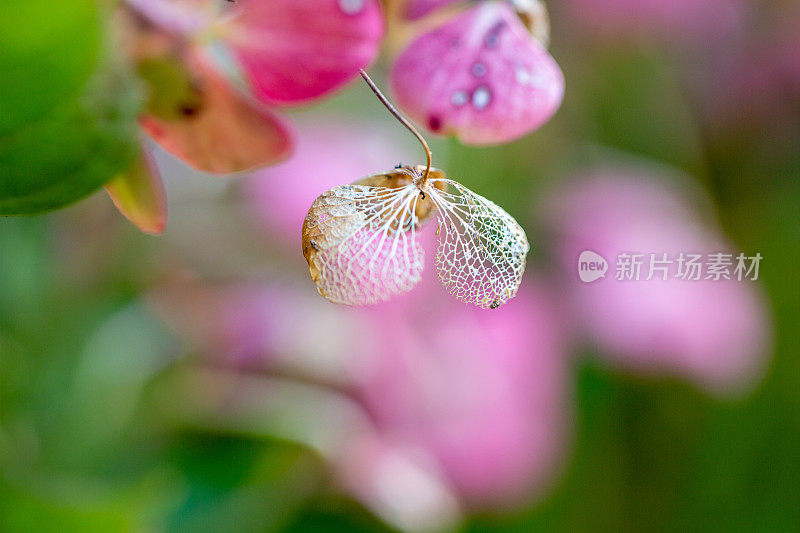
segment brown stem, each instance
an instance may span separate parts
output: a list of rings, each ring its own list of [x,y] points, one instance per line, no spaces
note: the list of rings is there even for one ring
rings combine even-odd
[[[374,93],[394,117],[410,131],[419,141],[422,145],[425,151],[427,159],[427,164],[425,172],[421,181],[420,185],[424,184],[427,180],[431,166],[432,160],[432,153],[426,141],[407,119],[400,114],[397,110],[382,93],[364,70],[360,69],[359,71],[362,77],[366,82]]]

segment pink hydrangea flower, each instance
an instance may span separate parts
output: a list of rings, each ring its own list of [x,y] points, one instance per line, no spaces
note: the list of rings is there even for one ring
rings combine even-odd
[[[221,9],[223,3],[205,0],[125,0],[118,24],[126,53],[150,85],[150,101],[140,120],[141,128],[163,148],[197,170],[226,175],[270,164],[285,158],[291,150],[290,127],[268,105],[306,103],[342,86],[376,57],[385,26],[378,0],[250,0]],[[157,174],[141,180],[142,164],[115,179],[117,185],[106,188],[121,211],[146,232],[159,233],[166,223],[166,204]]]
[[[563,73],[547,51],[531,34],[511,7],[506,2],[483,2],[417,38],[399,56],[391,71],[391,85],[398,104],[413,119],[433,133],[456,135],[464,144],[479,145],[497,144],[514,140],[538,128],[550,119],[560,105],[564,91]]]
[[[680,254],[702,254],[704,262],[709,254],[735,252],[715,225],[702,216],[708,205],[699,194],[693,199],[681,190],[691,190],[689,181],[669,176],[653,177],[650,172],[633,169],[613,169],[591,173],[556,191],[546,200],[547,221],[555,244],[558,263],[565,279],[568,298],[586,336],[609,359],[625,367],[650,373],[663,372],[684,376],[714,390],[737,389],[751,384],[761,375],[770,343],[770,327],[764,300],[757,284],[751,281],[709,279],[705,270],[698,281],[677,279],[677,259]],[[587,283],[579,279],[579,258],[584,251],[596,252],[609,263],[605,277]],[[642,269],[638,280],[619,280],[618,255],[644,253]],[[658,269],[648,281],[652,252],[658,260],[671,260],[666,276]],[[736,265],[735,254],[732,259],[731,272]]]

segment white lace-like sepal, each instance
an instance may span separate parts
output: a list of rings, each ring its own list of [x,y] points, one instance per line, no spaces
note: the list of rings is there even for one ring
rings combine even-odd
[[[303,252],[308,261],[311,276],[320,294],[332,302],[349,305],[367,305],[384,301],[410,290],[420,281],[424,263],[424,253],[416,238],[419,220],[415,212],[420,199],[419,190],[411,184],[397,188],[375,187],[363,185],[347,185],[335,187],[317,198],[308,212],[303,228]]]
[[[438,209],[439,237],[439,246],[436,257],[437,270],[444,287],[453,295],[465,302],[474,304],[482,308],[496,308],[517,294],[525,267],[526,256],[530,248],[526,235],[514,218],[494,203],[451,180],[445,180],[450,186],[449,192],[430,187],[430,197]]]

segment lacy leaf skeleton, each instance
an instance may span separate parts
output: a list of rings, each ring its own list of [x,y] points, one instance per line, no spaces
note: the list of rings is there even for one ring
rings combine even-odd
[[[436,233],[440,241],[435,260],[442,285],[459,300],[485,308],[495,309],[517,294],[530,247],[524,231],[514,218],[493,202],[446,177],[442,171],[431,167],[432,155],[426,141],[383,95],[362,69],[362,77],[385,106],[421,142],[427,157],[427,165],[404,166],[362,178],[352,184],[337,186],[325,192],[314,201],[303,224],[302,235],[303,252],[309,264],[310,274],[320,294],[334,303],[350,305],[367,305],[384,301],[410,290],[420,281],[424,265],[424,252],[418,240],[418,231],[436,213],[438,224]]]

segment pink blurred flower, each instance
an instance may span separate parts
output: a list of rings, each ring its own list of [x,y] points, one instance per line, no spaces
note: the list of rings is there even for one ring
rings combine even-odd
[[[195,351],[234,368],[263,371],[292,367],[336,383],[346,383],[352,380],[352,366],[359,364],[366,352],[374,351],[378,346],[377,334],[368,329],[361,333],[354,343],[347,338],[359,329],[361,315],[326,304],[318,305],[318,297],[313,290],[305,291],[290,284],[282,287],[277,285],[236,284],[210,287],[194,284],[173,284],[154,292],[148,299],[153,306]]]
[[[650,39],[654,37],[667,39],[671,42],[679,44],[687,39],[695,44],[728,37],[740,30],[746,17],[747,5],[741,0],[566,0],[561,10],[563,21],[573,24],[582,31],[589,29],[600,35],[615,40],[627,41],[633,38]]]
[[[383,16],[377,0],[250,0],[222,8],[225,3],[208,0],[127,0],[119,13],[118,25],[127,54],[145,81],[149,82],[150,100],[140,119],[141,128],[164,149],[196,169],[217,174],[234,173],[270,164],[286,157],[291,149],[290,127],[267,106],[304,103],[325,95],[351,79],[377,55],[384,28]],[[149,179],[141,179],[141,165],[117,178],[117,186],[106,189],[122,212],[143,230],[159,234],[166,221],[166,209],[152,209],[165,204],[159,178],[154,172]]]
[[[796,154],[797,119],[785,110],[800,104],[800,5],[788,3],[784,5],[776,4],[762,14],[763,20],[752,31],[747,40],[723,55],[715,56],[703,65],[703,72],[696,73],[689,81],[697,91],[702,118],[707,122],[706,128],[711,137],[758,145],[759,139],[769,145],[771,152],[776,153],[775,145],[786,144],[788,154]]]
[[[398,104],[416,121],[435,134],[455,134],[464,144],[487,145],[512,141],[540,127],[551,118],[561,104],[564,91],[563,73],[544,47],[531,34],[511,7],[503,2],[483,2],[415,39],[398,58],[391,71],[391,85]]]
[[[666,176],[654,177],[652,171],[636,169],[612,169],[592,172],[548,196],[546,204],[547,222],[554,242],[557,262],[562,272],[573,311],[589,340],[599,348],[608,359],[631,369],[684,375],[699,384],[715,390],[737,389],[752,384],[762,373],[770,341],[770,327],[763,297],[756,283],[745,280],[708,280],[704,271],[700,281],[675,279],[677,264],[671,264],[666,281],[659,272],[647,282],[650,252],[675,261],[679,254],[707,254],[734,251],[715,225],[702,217],[708,210],[708,203],[702,201],[702,195],[687,196],[690,181]],[[578,279],[578,259],[582,251],[591,251],[603,256],[610,266],[606,276],[589,284]],[[639,281],[615,279],[615,264],[619,253],[643,253],[646,258]]]
[[[242,182],[246,202],[263,231],[272,240],[282,240],[294,248],[298,247],[303,220],[314,200],[323,192],[335,186],[350,183],[375,172],[388,171],[398,163],[415,164],[424,156],[403,129],[390,120],[379,122],[367,122],[340,118],[316,116],[297,120],[296,149],[293,158],[257,172]]]
[[[537,289],[528,286],[499,313],[489,313],[452,302],[431,305],[430,290],[424,287],[406,301],[415,313],[399,308],[387,309],[380,318],[384,336],[383,353],[362,369],[361,397],[374,417],[379,428],[389,440],[420,447],[431,453],[463,499],[473,506],[504,505],[543,488],[551,478],[559,463],[567,424],[567,368],[569,364],[551,299]]]
[[[224,409],[226,425],[232,420],[251,421],[254,402],[273,407],[262,408],[274,415],[260,429],[310,445],[328,459],[342,486],[395,526],[411,530],[454,525],[462,507],[504,506],[544,488],[561,463],[568,426],[568,366],[563,341],[549,296],[538,288],[526,287],[497,314],[454,303],[433,280],[392,303],[367,310],[336,307],[321,299],[310,286],[243,286],[223,288],[175,287],[154,293],[150,301],[197,351],[235,368],[260,370],[246,380],[265,374],[285,384],[264,386],[255,397],[242,392],[242,381],[207,412],[209,417]],[[220,371],[221,386],[204,370],[206,382],[189,387],[205,404],[216,387],[234,387],[224,371]]]

